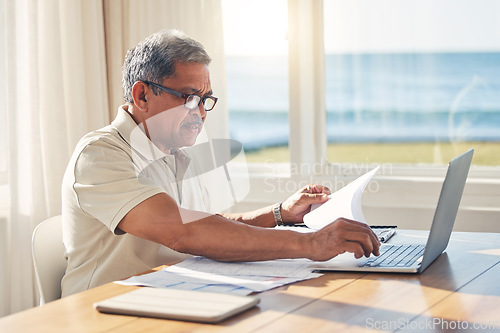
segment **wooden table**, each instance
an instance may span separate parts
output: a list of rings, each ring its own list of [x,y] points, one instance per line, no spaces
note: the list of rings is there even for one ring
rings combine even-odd
[[[440,332],[500,331],[500,233],[483,233],[457,232],[452,234],[452,238],[446,251],[422,275],[373,273],[328,273],[320,277],[258,294],[261,300],[259,306],[216,325],[115,315],[102,314],[93,309],[93,303],[126,292],[135,288],[111,283],[35,308],[5,317],[0,319],[0,332],[210,332],[214,331],[233,332],[354,332],[378,330],[385,331]],[[425,243],[427,232],[400,230],[391,242],[397,243],[411,240],[415,243]]]

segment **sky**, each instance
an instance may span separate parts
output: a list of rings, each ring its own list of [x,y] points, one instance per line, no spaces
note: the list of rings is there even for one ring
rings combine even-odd
[[[327,53],[417,52],[441,52],[500,51],[500,0],[324,0],[325,49]],[[225,48],[228,55],[264,55],[287,54],[287,0],[222,0],[225,35]]]

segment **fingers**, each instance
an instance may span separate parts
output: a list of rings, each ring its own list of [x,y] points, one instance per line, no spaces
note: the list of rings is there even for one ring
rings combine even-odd
[[[355,252],[353,251],[348,251],[354,253],[356,258],[360,258],[362,256],[369,257],[373,253],[374,255],[378,255],[379,248],[378,244],[378,240],[374,240],[369,233],[359,232],[349,232],[346,236],[346,245],[352,245],[352,244],[356,245],[359,250]]]
[[[323,203],[327,201],[329,196],[325,193],[319,193],[315,194],[307,193],[302,193],[300,199],[299,197],[299,202],[302,204],[307,205]]]
[[[322,193],[328,195],[332,194],[331,193],[330,189],[328,187],[316,184],[309,184],[301,189],[300,191],[299,189],[299,193],[308,193],[315,194]]]
[[[378,237],[373,231],[367,224],[355,221],[350,221],[350,223],[355,223],[359,225],[368,236],[369,238],[364,240],[364,244],[368,244],[366,245],[371,246],[373,247],[367,251],[365,247],[365,257],[369,257],[372,253],[377,256],[380,255],[379,249],[380,247],[380,241]],[[353,234],[353,238],[355,238],[354,236]]]
[[[362,244],[365,251],[364,253],[367,258],[370,254],[379,255],[380,242],[377,236],[373,231],[367,224],[360,222],[347,219],[339,219],[344,223],[346,223],[346,230],[350,230],[346,235],[346,239]]]
[[[303,222],[303,216],[310,211],[311,205],[316,204],[322,204],[328,200],[329,189],[320,185],[310,185],[306,186],[283,202],[281,206],[283,219],[287,222]]]
[[[349,252],[354,254],[354,257],[358,259],[365,255],[363,247],[358,243],[354,242],[346,242],[344,245],[345,252]]]
[[[332,194],[327,187],[320,185],[314,184],[310,184],[301,189],[298,193],[299,197],[298,201],[302,204],[306,204],[307,205],[325,203],[328,199],[328,195]]]
[[[356,258],[364,256],[368,257],[372,254],[379,255],[380,242],[369,226],[364,223],[342,218],[340,218],[324,228],[316,232],[317,236],[316,241],[317,248],[314,250],[319,251],[312,256],[318,258],[323,258],[317,260],[327,260],[334,257],[340,253],[349,252],[353,253]]]

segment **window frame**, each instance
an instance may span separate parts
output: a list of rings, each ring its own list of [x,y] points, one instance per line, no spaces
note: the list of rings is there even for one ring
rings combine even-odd
[[[369,170],[368,166],[355,163],[332,164],[327,162],[325,57],[323,35],[323,1],[288,0],[288,7],[289,27],[289,106],[290,134],[289,141],[290,163],[248,163],[251,189],[246,199],[230,209],[236,211],[255,209],[284,199],[299,188],[292,186],[279,190],[279,184],[304,184],[312,182],[321,183],[333,179],[346,184]],[[415,165],[391,164],[390,171],[379,172],[374,178],[380,189],[377,193],[366,192],[363,196],[363,209],[368,220],[373,224],[395,224],[404,229],[426,229],[430,227],[441,186],[447,169],[447,165]],[[469,231],[500,232],[500,167],[486,167],[472,165],[455,225],[455,230]]]
[[[289,27],[288,37],[289,43],[289,103],[290,135],[289,139],[290,161],[291,165],[299,165],[308,164],[325,166],[326,160],[327,139],[326,132],[326,92],[323,32],[323,1],[310,1],[288,0],[288,12],[289,22],[293,22]]]

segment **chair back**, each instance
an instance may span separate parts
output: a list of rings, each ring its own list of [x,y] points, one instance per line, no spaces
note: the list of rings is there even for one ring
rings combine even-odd
[[[65,250],[62,238],[62,216],[58,215],[45,220],[36,227],[33,233],[32,240],[32,255],[37,283],[40,294],[40,305],[44,304],[57,299],[61,298],[61,281],[66,269],[67,263],[64,256]]]

